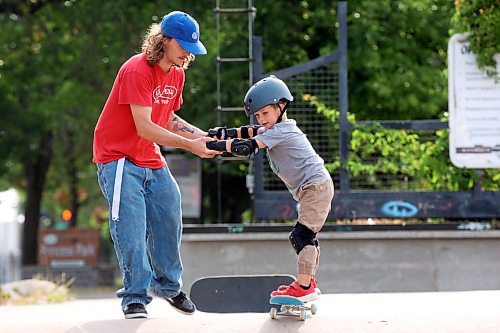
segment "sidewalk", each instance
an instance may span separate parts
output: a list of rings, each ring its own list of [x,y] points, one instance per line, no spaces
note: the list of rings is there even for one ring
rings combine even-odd
[[[163,300],[156,298],[148,305],[149,319],[124,320],[120,307],[120,301],[116,298],[92,299],[80,299],[61,304],[28,306],[0,306],[0,333],[129,333],[177,332],[188,333],[230,332],[243,333],[308,332],[321,333],[351,332],[438,333],[444,332],[463,333],[491,333],[500,332],[500,291],[470,291],[465,292],[411,293],[357,294],[325,294],[317,301],[318,313],[304,322],[292,317],[280,317],[273,321],[267,313],[250,313],[218,314],[198,312],[191,316],[181,314],[173,309]]]

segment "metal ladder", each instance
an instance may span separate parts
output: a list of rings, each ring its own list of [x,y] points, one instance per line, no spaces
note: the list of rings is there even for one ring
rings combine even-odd
[[[216,65],[216,74],[217,84],[216,97],[217,105],[215,109],[217,113],[217,122],[218,126],[223,126],[222,121],[222,114],[226,112],[244,112],[243,105],[237,106],[222,106],[221,76],[221,69],[224,64],[231,64],[239,63],[247,65],[249,78],[248,83],[249,88],[253,83],[253,61],[252,57],[253,49],[252,43],[253,31],[253,21],[255,17],[256,9],[253,5],[253,0],[247,0],[247,7],[237,8],[221,8],[221,0],[217,0],[214,10],[216,17],[216,30],[217,34],[216,39],[217,50]],[[240,57],[223,57],[221,54],[221,15],[241,15],[246,13],[248,22],[248,55]],[[221,223],[222,217],[222,170],[222,163],[226,161],[244,161],[244,158],[232,156],[223,156],[219,155],[216,159],[217,165],[217,193],[218,197],[217,202],[217,223]],[[249,184],[250,174],[247,178],[247,187],[252,187],[253,183]],[[250,169],[252,162],[250,159]],[[246,92],[238,92],[243,94]]]

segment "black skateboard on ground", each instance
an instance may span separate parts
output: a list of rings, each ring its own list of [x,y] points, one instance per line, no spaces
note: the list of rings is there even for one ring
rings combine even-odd
[[[221,276],[207,277],[196,280],[192,285],[190,291],[190,298],[195,304],[198,310],[206,312],[221,313],[256,312],[269,312],[272,308],[277,306],[269,304],[270,293],[275,290],[281,285],[288,285],[295,281],[295,277],[291,275],[236,275],[234,276]]]

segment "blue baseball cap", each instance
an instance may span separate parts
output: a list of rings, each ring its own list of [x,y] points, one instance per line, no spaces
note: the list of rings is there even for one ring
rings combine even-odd
[[[162,18],[161,25],[161,29],[162,33],[175,39],[186,51],[196,55],[206,54],[207,52],[205,47],[199,40],[200,33],[199,30],[199,26],[196,20],[186,13],[179,11],[173,11]]]

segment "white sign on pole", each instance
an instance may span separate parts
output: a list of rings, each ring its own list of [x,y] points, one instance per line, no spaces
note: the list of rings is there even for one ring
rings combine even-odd
[[[494,78],[489,77],[486,72],[479,69],[476,62],[476,55],[470,51],[467,35],[457,34],[450,39],[448,47],[449,125],[450,135],[449,152],[452,163],[458,167],[462,167],[479,169],[486,168],[500,168],[500,82],[495,82]],[[496,70],[500,73],[500,54],[496,54],[497,66]]]

